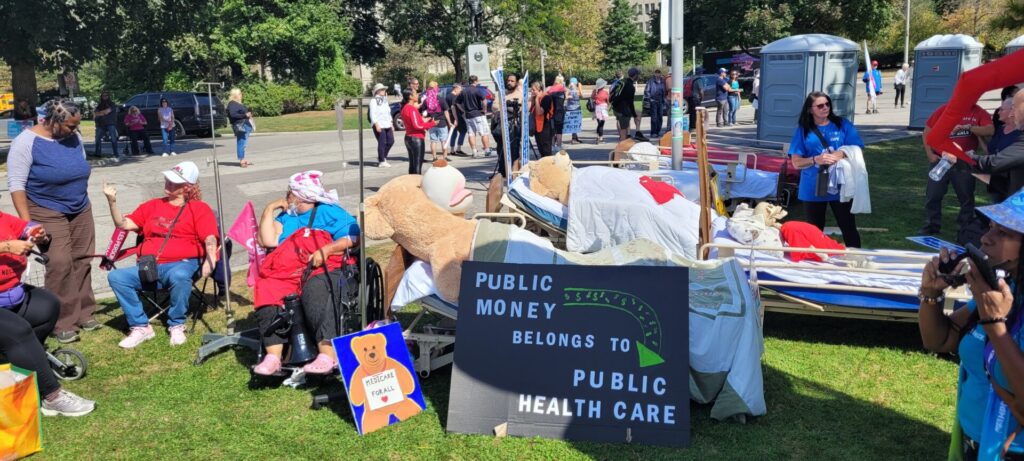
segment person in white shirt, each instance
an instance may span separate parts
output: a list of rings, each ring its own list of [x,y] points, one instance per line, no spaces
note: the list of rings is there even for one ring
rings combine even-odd
[[[373,88],[374,99],[369,102],[369,115],[374,135],[378,143],[378,167],[385,168],[391,167],[386,158],[389,152],[394,143],[394,135],[390,105],[386,96],[386,88],[383,84],[377,83]]]
[[[904,98],[907,84],[909,80],[909,65],[905,62],[894,77],[895,95],[894,107],[904,108]]]

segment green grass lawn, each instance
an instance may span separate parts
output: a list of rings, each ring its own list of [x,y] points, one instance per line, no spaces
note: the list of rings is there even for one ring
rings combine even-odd
[[[191,365],[204,328],[200,325],[184,347],[169,348],[165,330],[136,350],[124,351],[115,346],[126,326],[123,315],[113,300],[104,301],[98,317],[107,327],[74,344],[91,359],[90,374],[82,381],[67,383],[67,387],[99,402],[97,412],[82,418],[45,418],[44,427],[46,451],[32,459],[385,459],[502,460],[523,459],[568,460],[574,459],[645,460],[670,459],[939,459],[945,457],[953,415],[957,368],[955,362],[923,352],[915,324],[825,318],[768,313],[765,318],[763,367],[767,415],[746,423],[711,421],[708,406],[692,405],[692,447],[686,450],[509,437],[470,436],[446,433],[450,371],[446,367],[422,381],[429,409],[411,420],[363,437],[357,435],[348,406],[343,402],[318,411],[308,409],[312,392],[341,391],[340,382],[333,379],[315,389],[251,388],[247,368],[256,358],[247,350],[226,351],[200,366]],[[914,248],[902,238],[920,226],[926,165],[916,140],[903,140],[868,147],[874,214],[857,218],[859,226],[889,228],[886,234],[864,233],[866,246]],[[241,328],[251,325],[251,292],[240,275],[233,290]],[[220,309],[204,316],[214,330],[222,330],[224,314]],[[390,245],[371,248],[371,257],[385,261]],[[945,237],[949,237],[954,227],[952,207],[947,212]],[[419,308],[413,305],[400,315],[404,325]]]

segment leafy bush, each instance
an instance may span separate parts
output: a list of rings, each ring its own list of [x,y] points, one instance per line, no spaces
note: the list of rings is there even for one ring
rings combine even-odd
[[[163,90],[182,91],[193,91],[194,86],[191,80],[192,80],[184,71],[176,70],[167,74],[164,78]]]
[[[279,84],[274,82],[253,82],[241,86],[245,103],[255,116],[276,116],[305,110],[309,105],[309,99],[305,91],[298,84],[292,83]]]

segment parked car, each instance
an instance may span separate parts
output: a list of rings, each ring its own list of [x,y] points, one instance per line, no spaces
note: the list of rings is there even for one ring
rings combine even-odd
[[[120,106],[117,123],[118,132],[127,134],[127,130],[124,124],[124,117],[130,107],[137,106],[148,122],[145,127],[146,134],[153,136],[159,135],[160,126],[157,112],[161,98],[166,98],[174,112],[176,128],[176,136],[180,137],[188,134],[194,134],[201,137],[207,137],[211,135],[210,106],[209,96],[205,93],[167,91],[143,93],[133,96]],[[225,107],[217,96],[213,96],[213,130],[226,127],[228,123]]]

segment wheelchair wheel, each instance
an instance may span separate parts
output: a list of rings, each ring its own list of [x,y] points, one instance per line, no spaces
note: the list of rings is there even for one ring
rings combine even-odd
[[[50,354],[51,367],[57,377],[61,380],[72,381],[80,379],[86,375],[88,363],[84,355],[79,351],[72,349],[58,349]]]

